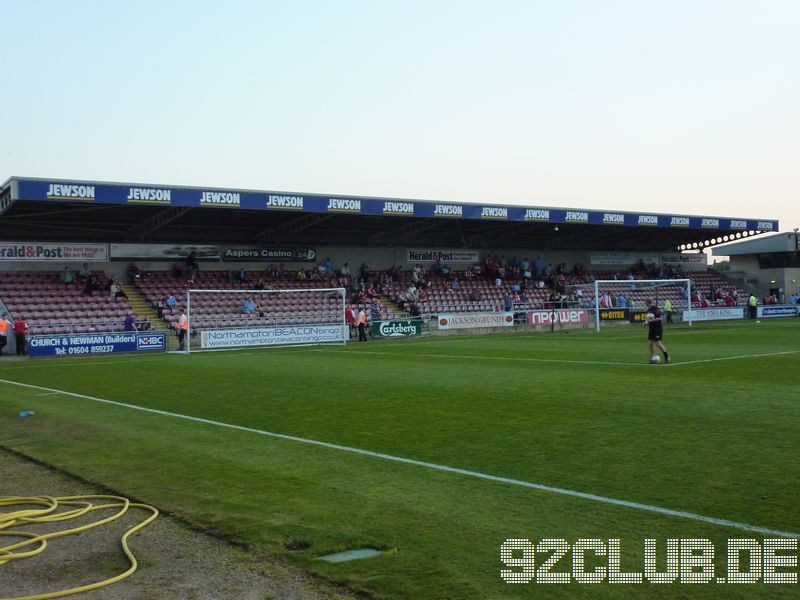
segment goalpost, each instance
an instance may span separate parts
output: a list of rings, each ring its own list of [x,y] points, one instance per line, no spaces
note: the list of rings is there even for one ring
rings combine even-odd
[[[186,352],[201,350],[283,346],[290,345],[343,344],[349,339],[349,328],[345,320],[346,289],[342,288],[303,288],[292,289],[243,290],[239,289],[188,289],[186,302],[188,327],[184,343]]]
[[[653,279],[645,280],[636,279],[632,280],[595,280],[594,285],[595,317],[596,331],[600,331],[602,319],[600,313],[604,311],[614,317],[608,321],[616,320],[636,322],[647,307],[644,304],[647,299],[655,300],[657,306],[662,309],[662,319],[667,318],[664,314],[664,301],[669,299],[674,309],[679,309],[686,312],[688,325],[692,327],[692,312],[691,307],[692,283],[690,279]],[[606,294],[612,297],[612,306],[601,306],[601,301]],[[620,295],[625,295],[627,302],[625,308],[618,306],[617,300]],[[680,291],[686,287],[686,299]]]

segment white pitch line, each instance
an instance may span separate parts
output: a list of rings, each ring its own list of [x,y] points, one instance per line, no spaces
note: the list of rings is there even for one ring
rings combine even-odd
[[[586,360],[558,359],[553,359],[522,357],[511,357],[456,355],[424,353],[414,353],[413,355],[394,352],[378,351],[365,350],[367,351],[354,350],[342,354],[342,356],[351,356],[355,354],[368,355],[383,355],[396,356],[406,358],[412,357],[435,358],[491,360],[511,361],[534,362],[571,364],[628,366],[639,367],[650,367],[651,365],[645,362],[635,362],[594,361]],[[335,350],[315,349],[310,352],[338,352]]]
[[[37,394],[35,395],[40,396],[48,396],[60,394],[62,392],[53,391],[55,392],[48,392]]]
[[[101,398],[3,379],[0,379],[0,383],[60,393],[69,396],[144,412],[275,438],[384,460],[404,464],[500,483],[616,506],[731,528],[744,531],[766,535],[800,539],[800,533],[780,530],[677,510],[637,502],[622,500],[604,496],[499,476],[402,457],[311,439],[273,432],[145,407]]]
[[[789,351],[784,351],[768,353],[743,355],[694,360],[692,361],[684,361],[672,363],[672,362],[664,366],[669,366],[671,367],[676,366],[696,364],[715,362],[744,359],[764,357],[786,355],[800,353],[800,350],[793,350]]]

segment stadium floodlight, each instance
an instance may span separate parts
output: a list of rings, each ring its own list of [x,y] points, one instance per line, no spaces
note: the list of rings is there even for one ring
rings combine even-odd
[[[692,327],[692,312],[691,308],[692,284],[691,279],[625,279],[623,280],[595,280],[594,285],[595,317],[596,331],[600,332],[601,324],[605,319],[601,318],[601,312],[605,311],[613,316],[609,321],[629,321],[636,322],[636,311],[644,311],[647,307],[643,305],[646,299],[652,299],[663,312],[663,301],[669,299],[674,309],[685,311],[687,316],[686,321]],[[623,310],[618,306],[600,306],[602,296],[607,295],[617,298],[621,295],[626,295],[626,305]],[[681,290],[686,287],[686,298],[684,299]],[[666,319],[666,315],[662,314],[662,319]]]
[[[345,320],[346,289],[342,288],[303,288],[292,289],[243,290],[239,289],[188,289],[187,294],[187,308],[188,326],[185,351],[191,353],[193,331],[197,350],[227,349],[294,345],[345,344],[349,337],[349,328]]]

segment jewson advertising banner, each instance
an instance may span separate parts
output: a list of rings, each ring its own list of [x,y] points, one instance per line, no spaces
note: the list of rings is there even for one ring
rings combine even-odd
[[[60,261],[100,262],[108,260],[108,244],[73,243],[49,243],[27,242],[0,242],[0,261]]]
[[[422,324],[420,320],[403,320],[401,321],[383,321],[373,322],[372,327],[373,336],[378,337],[408,337],[421,335],[422,329]]]
[[[514,321],[512,312],[499,312],[495,313],[478,313],[438,314],[438,328],[442,330],[476,328],[501,327],[508,327],[513,326]]]
[[[718,229],[741,230],[779,231],[779,222],[770,220],[610,212],[599,210],[563,209],[543,207],[509,206],[383,198],[232,189],[176,187],[161,185],[21,178],[11,178],[12,200],[54,202],[76,204],[92,204],[109,203],[121,205],[161,207],[176,206],[214,209],[257,210],[281,212],[302,212],[380,216],[395,218],[409,217],[443,219],[464,219],[500,222],[530,222],[586,224],[612,227],[625,226],[632,227],[677,228],[713,231]]]
[[[712,308],[687,310],[683,312],[683,321],[688,321],[691,312],[691,321],[727,320],[744,319],[744,307],[725,307],[723,308]]]
[[[480,261],[478,250],[449,249],[429,248],[415,248],[413,249],[408,249],[406,262],[414,264],[419,263],[433,263],[440,261],[443,263],[475,263]]]
[[[797,305],[769,305],[765,306],[757,306],[757,317],[762,318],[789,317],[794,317],[798,316],[798,312],[800,309]]]
[[[527,314],[527,321],[530,326],[548,326],[552,324],[558,324],[562,325],[571,324],[585,324],[589,322],[589,314],[587,310],[583,309],[557,309],[553,310],[541,310],[529,311]]]
[[[342,325],[305,325],[299,326],[244,328],[214,329],[200,331],[201,349],[225,348],[302,344],[313,344],[329,342],[344,342],[347,338],[347,328]]]
[[[28,349],[30,357],[96,355],[127,352],[164,351],[166,347],[166,334],[162,332],[148,332],[146,333],[93,333],[46,336],[33,336],[28,341]]]

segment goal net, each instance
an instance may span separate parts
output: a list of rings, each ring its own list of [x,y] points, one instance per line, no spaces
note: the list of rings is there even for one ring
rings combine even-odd
[[[345,321],[345,290],[341,288],[310,288],[304,289],[254,290],[225,290],[191,289],[187,291],[187,308],[188,326],[183,349],[188,352],[202,350],[295,345],[331,344],[344,344],[349,336],[349,329]]]
[[[691,327],[691,312],[688,308],[692,293],[692,282],[688,279],[668,279],[650,280],[633,279],[629,280],[595,280],[594,285],[594,295],[589,301],[594,313],[596,330],[600,332],[601,326],[606,326],[644,322],[646,318],[648,300],[653,300],[661,310],[663,322],[671,322],[685,311],[688,316],[687,321]]]

